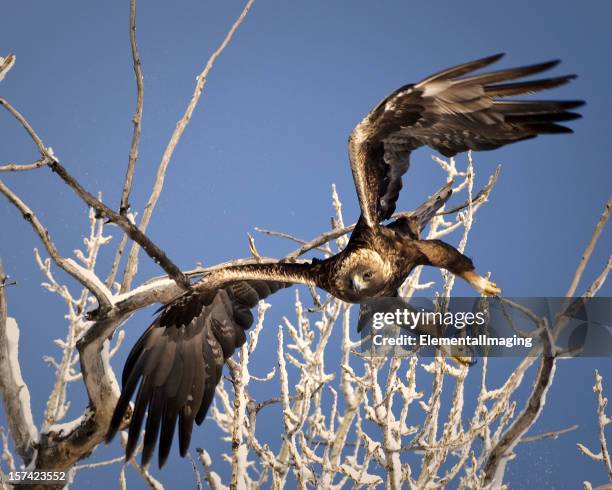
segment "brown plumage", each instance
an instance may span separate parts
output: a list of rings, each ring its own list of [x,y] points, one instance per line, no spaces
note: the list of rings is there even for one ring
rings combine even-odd
[[[126,452],[126,459],[130,458],[136,447],[147,410],[142,460],[145,465],[151,459],[159,434],[159,467],[163,466],[169,454],[177,422],[179,427],[179,446],[182,457],[186,454],[190,441],[193,423],[202,424],[212,401],[216,386],[220,379],[224,363],[246,340],[245,330],[251,326],[253,319],[251,309],[262,299],[289,284],[273,281],[242,281],[211,292],[186,293],[163,308],[159,316],[132,348],[125,365],[122,378],[122,393],[115,410],[107,436],[107,441],[111,439],[120,427],[132,397],[137,391],[134,409],[130,422]]]
[[[505,97],[530,94],[563,85],[576,77],[572,75],[522,82],[502,83],[543,72],[557,65],[558,60],[522,67],[466,76],[499,60],[504,54],[499,54],[470,62],[442,71],[415,84],[409,84],[397,89],[379,103],[354,129],[349,140],[349,151],[352,171],[364,219],[369,226],[391,217],[402,185],[401,178],[408,168],[410,152],[422,146],[428,146],[449,157],[468,150],[491,150],[507,144],[536,137],[540,134],[571,133],[572,130],[557,123],[582,117],[570,110],[583,105],[582,101],[524,100],[509,100]]]
[[[448,156],[467,150],[488,150],[546,133],[572,132],[557,123],[580,117],[566,110],[582,105],[577,101],[508,101],[501,98],[557,87],[572,79],[573,75],[542,80],[513,83],[501,83],[544,71],[554,66],[554,62],[464,77],[469,73],[498,61],[500,54],[445,70],[418,83],[399,88],[376,106],[354,129],[349,140],[349,156],[361,210],[361,216],[345,249],[330,258],[304,263],[269,263],[230,267],[212,272],[194,285],[194,289],[166,306],[131,351],[123,371],[123,389],[109,428],[107,440],[111,439],[121,426],[132,396],[137,393],[130,423],[126,457],[133,455],[147,411],[142,462],[148,464],[159,436],[159,466],[163,466],[168,456],[178,420],[180,453],[184,456],[188,448],[194,421],[200,425],[209,408],[226,359],[246,340],[245,330],[254,322],[250,310],[260,300],[289,284],[300,283],[316,286],[347,302],[360,303],[375,298],[396,296],[398,289],[416,265],[427,265],[443,268],[463,278],[482,294],[498,294],[501,290],[475,272],[472,261],[450,245],[438,240],[420,240],[420,232],[451,195],[450,185],[446,186],[415,211],[411,219],[401,218],[386,225],[380,224],[393,213],[410,152],[425,144]]]

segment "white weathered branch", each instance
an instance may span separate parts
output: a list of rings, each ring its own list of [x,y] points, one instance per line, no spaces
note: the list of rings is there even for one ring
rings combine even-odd
[[[608,400],[603,394],[603,378],[596,369],[595,374],[595,384],[593,388],[597,398],[597,408],[598,430],[600,449],[598,453],[595,453],[579,442],[577,446],[581,453],[594,461],[603,463],[607,471],[609,482],[612,482],[612,460],[609,452],[605,430],[607,426],[612,423],[612,418],[608,416],[605,411]]]
[[[5,289],[6,277],[0,260],[0,387],[6,419],[14,441],[16,450],[27,466],[35,455],[34,445],[38,439],[38,432],[33,421],[29,389],[22,377],[18,356],[19,330],[16,320],[8,316]]]
[[[55,263],[66,272],[95,295],[99,305],[103,312],[110,309],[111,303],[110,297],[111,293],[97,276],[90,271],[82,267],[73,260],[68,258],[64,258],[58,251],[50,237],[48,230],[42,224],[38,218],[30,208],[11,190],[0,179],[0,191],[22,214],[25,220],[29,222],[43,243],[46,249]]]

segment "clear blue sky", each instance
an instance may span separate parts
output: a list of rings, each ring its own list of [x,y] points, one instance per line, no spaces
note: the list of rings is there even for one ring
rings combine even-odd
[[[511,5],[486,2],[314,1],[300,2],[258,1],[211,73],[205,94],[173,158],[165,188],[149,230],[151,235],[181,267],[189,268],[199,261],[208,264],[248,255],[246,235],[255,226],[285,231],[308,239],[329,226],[331,183],[337,183],[348,221],[357,218],[358,208],[346,155],[346,140],[351,129],[378,100],[399,86],[456,63],[505,50],[502,68],[562,57],[555,74],[579,73],[576,82],[555,91],[554,97],[585,99],[584,119],[571,123],[577,134],[567,137],[547,137],[475,156],[479,183],[501,162],[504,168],[490,202],[478,215],[467,251],[482,271],[489,271],[508,296],[562,296],[612,186],[609,156],[611,102],[609,48],[612,43],[610,2],[594,1],[585,6],[572,1],[515,1]],[[15,52],[18,64],[0,86],[0,94],[22,111],[73,174],[91,191],[101,191],[105,200],[117,207],[128,154],[135,92],[128,38],[128,1],[118,2],[4,2],[0,38],[0,55]],[[140,2],[137,29],[145,79],[143,136],[132,204],[140,212],[148,194],[164,147],[191,94],[198,73],[244,5],[235,0],[223,2]],[[586,478],[602,484],[605,472],[576,452],[577,440],[595,446],[595,404],[591,388],[595,366],[608,375],[608,394],[612,394],[612,371],[609,358],[560,363],[557,380],[537,429],[543,432],[578,423],[581,429],[556,441],[525,446],[508,471],[516,488],[576,487]],[[10,314],[18,318],[22,331],[21,355],[26,379],[31,385],[35,418],[40,421],[53,375],[40,359],[43,354],[57,351],[50,340],[64,335],[63,304],[39,287],[42,278],[33,261],[32,248],[41,246],[29,227],[12,207],[0,198],[0,257],[18,285],[10,289]],[[32,173],[1,176],[34,208],[64,254],[80,246],[86,212],[78,199],[44,168]],[[442,175],[427,150],[416,152],[398,207],[407,210],[442,185]],[[0,114],[0,162],[29,162],[38,158],[32,145],[8,114]],[[174,487],[192,482],[189,463],[175,458],[160,478]],[[599,272],[612,248],[612,230],[605,230],[585,276],[591,278]],[[79,474],[75,487],[101,488],[116,480],[116,467],[103,472]],[[192,446],[207,445],[217,455],[222,447],[206,424],[195,432]],[[290,249],[290,243],[260,238],[257,245],[264,255],[279,256]],[[132,344],[150,319],[150,310],[129,321],[126,347]],[[138,280],[158,274],[159,270],[144,257]],[[273,299],[277,316],[287,309],[291,292]],[[84,405],[83,386],[74,386],[75,415]],[[93,459],[118,452],[114,446],[97,451]],[[99,266],[104,276],[108,269],[109,249]],[[259,343],[263,356],[273,345],[271,333],[269,343]],[[600,292],[612,297],[612,283]],[[132,474],[130,487],[139,487]]]

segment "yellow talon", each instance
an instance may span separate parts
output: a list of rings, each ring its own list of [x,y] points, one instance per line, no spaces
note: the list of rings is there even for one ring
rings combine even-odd
[[[483,294],[486,296],[496,296],[500,295],[502,291],[501,289],[497,287],[497,284],[492,282],[488,280],[487,279],[483,288]]]
[[[452,360],[459,366],[471,366],[472,364],[472,358],[468,356],[452,356]]]
[[[496,296],[501,294],[501,289],[494,283],[476,273],[474,270],[469,270],[458,275],[465,280],[475,289],[480,293],[486,296]]]
[[[472,366],[473,362],[472,358],[469,354],[469,350],[462,346],[458,346],[449,350],[444,350],[445,354],[451,358],[457,366]]]

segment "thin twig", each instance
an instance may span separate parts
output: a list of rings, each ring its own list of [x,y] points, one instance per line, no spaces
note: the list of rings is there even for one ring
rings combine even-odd
[[[128,166],[121,198],[120,210],[120,214],[125,215],[129,209],[129,198],[131,190],[136,161],[138,157],[138,152],[141,133],[141,126],[143,110],[144,88],[144,81],[136,37],[136,0],[130,0],[130,18],[129,23],[130,41],[133,63],[133,67],[136,80],[137,92],[137,96],[136,111],[133,118],[133,132],[129,156]]]
[[[486,185],[471,199],[466,200],[465,202],[450,209],[437,213],[437,216],[443,216],[453,214],[458,212],[472,205],[478,204],[482,201],[486,201],[492,189],[496,183],[500,173],[501,169],[501,165],[498,165],[494,173],[490,177]]]
[[[599,290],[603,285],[607,279],[608,275],[612,269],[612,255],[611,255],[605,265],[601,273],[597,277],[585,293],[585,297],[592,297],[596,295]]]
[[[137,472],[146,484],[153,490],[164,490],[164,486],[150,473],[148,467],[144,467],[136,462],[135,458],[133,456],[127,463],[131,465]],[[123,448],[125,448],[127,441],[127,435],[123,430],[120,434],[120,441]]]
[[[304,245],[308,243],[307,241],[296,237],[287,233],[274,231],[260,228],[258,227],[253,228],[259,233],[264,234],[270,236],[278,237],[287,239],[294,242]],[[322,247],[316,247],[312,250],[316,250],[324,254],[328,254],[330,252]]]
[[[202,482],[200,474],[195,461],[191,455],[192,454],[188,454],[187,456],[191,464],[194,475],[196,482],[196,489],[198,490],[202,490]]]
[[[130,19],[129,23],[130,35],[130,42],[137,89],[137,98],[136,109],[133,119],[133,131],[128,163],[120,205],[120,214],[126,216],[130,208],[129,199],[132,187],[133,178],[140,142],[142,121],[144,94],[144,81],[136,37],[136,0],[130,0]],[[122,238],[116,252],[110,272],[106,281],[107,287],[111,288],[115,280],[123,253],[127,244],[127,235],[123,234]]]
[[[111,270],[105,282],[106,286],[110,289],[112,289],[114,283],[118,272],[122,256],[126,246],[128,239],[128,235],[125,233],[123,233],[121,241],[117,249],[111,268]]]
[[[545,439],[557,439],[561,435],[576,430],[579,426],[575,424],[569,427],[555,431],[551,431],[537,435],[526,437],[520,439],[519,443],[529,443]]]
[[[599,430],[600,452],[607,471],[609,480],[612,482],[612,461],[609,453],[605,431],[605,427],[612,422],[612,419],[606,415],[605,410],[608,400],[603,394],[603,378],[596,369],[595,375],[596,381],[593,389],[597,396],[598,406],[598,420]]]
[[[121,463],[125,460],[125,456],[120,456],[115,458],[103,461],[98,462],[79,465],[75,465],[73,469],[76,471],[87,469],[94,469],[111,465]]]
[[[590,240],[585,250],[582,255],[579,263],[571,283],[565,295],[568,298],[572,296],[575,292],[579,283],[585,268],[591,256],[600,235],[609,217],[612,206],[612,194],[608,199]]]
[[[47,164],[47,160],[43,157],[35,162],[28,164],[19,164],[11,163],[0,166],[0,172],[11,172],[28,171],[37,169]]]
[[[48,156],[48,151],[44,144],[38,135],[24,117],[11,105],[4,98],[0,97],[0,105],[2,106],[10,113],[15,117],[24,128],[36,145],[43,159]],[[47,164],[49,159],[47,158]]]

